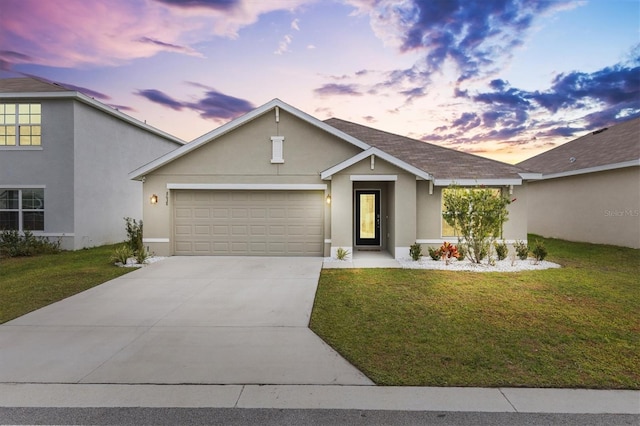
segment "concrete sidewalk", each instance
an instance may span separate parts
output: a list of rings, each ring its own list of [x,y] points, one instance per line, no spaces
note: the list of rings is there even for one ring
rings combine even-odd
[[[237,408],[314,409],[348,409],[371,410],[481,412],[608,414],[625,414],[640,415],[640,392],[623,390],[524,389],[520,388],[454,388],[315,385],[147,385],[63,384],[0,384],[0,407],[114,407]]]

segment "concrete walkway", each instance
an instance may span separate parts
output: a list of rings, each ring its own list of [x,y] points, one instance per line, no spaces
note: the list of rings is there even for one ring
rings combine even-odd
[[[0,326],[0,383],[217,384],[312,384],[373,385],[370,380],[350,364],[309,329],[308,325],[322,261],[318,258],[199,257],[171,257],[24,316]]]
[[[604,413],[640,415],[640,392],[560,389],[390,387],[372,386],[372,382],[329,347],[307,327],[323,259],[175,257],[159,262],[24,316],[0,326],[0,407],[183,407],[382,410],[545,413]],[[365,255],[350,266],[361,267],[373,261]]]

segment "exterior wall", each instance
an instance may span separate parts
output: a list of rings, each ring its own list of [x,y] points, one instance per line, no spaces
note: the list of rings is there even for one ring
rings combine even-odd
[[[0,148],[0,186],[7,188],[20,188],[26,186],[44,186],[45,219],[44,232],[34,232],[35,235],[49,236],[54,239],[60,238],[62,249],[74,249],[74,157],[73,132],[74,124],[73,101],[68,99],[52,100],[29,99],[23,102],[40,103],[42,108],[42,148]],[[20,103],[14,98],[6,101]]]
[[[75,249],[123,241],[126,237],[124,216],[142,220],[142,183],[128,179],[128,172],[178,147],[176,143],[131,125],[82,103],[74,102],[75,124],[75,175],[74,180],[75,206],[74,210],[75,226]]]
[[[530,183],[528,198],[528,223],[529,231],[544,236],[576,241],[624,246],[640,249],[640,166],[621,169],[539,181]]]
[[[327,192],[332,198],[331,204],[326,206],[325,218],[325,255],[329,255],[329,239],[334,247],[339,244],[347,249],[351,245],[342,242],[342,236],[336,236],[332,229],[339,228],[344,224],[331,220],[329,213],[344,208],[340,185],[335,184],[341,180],[323,181],[320,177],[320,172],[355,155],[361,150],[310,124],[303,121],[281,109],[278,124],[275,120],[275,114],[271,111],[169,163],[146,176],[143,192],[145,244],[155,253],[161,255],[173,255],[171,236],[173,232],[172,208],[172,193],[166,188],[169,183],[194,184],[318,184],[327,185]],[[271,136],[284,136],[283,164],[271,164],[272,148]],[[159,195],[159,204],[151,205],[147,202],[152,194]],[[351,194],[349,189],[349,206]]]
[[[442,190],[447,187],[433,187],[433,193],[429,195],[429,182],[419,181],[417,187],[417,242],[421,243],[424,247],[428,246],[439,247],[444,241],[457,242],[457,237],[442,237]],[[517,240],[527,241],[527,218],[528,212],[527,195],[529,191],[527,183],[521,186],[513,186],[513,194],[504,194],[515,200],[508,206],[509,216],[503,228],[503,239],[509,243]],[[504,187],[502,191],[508,191],[508,187]]]

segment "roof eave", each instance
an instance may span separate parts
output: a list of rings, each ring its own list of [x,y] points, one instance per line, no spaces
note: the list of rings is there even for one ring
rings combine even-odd
[[[623,168],[640,166],[640,158],[638,159],[623,162],[604,165],[587,168],[568,171],[553,173],[542,174],[540,179],[543,180],[566,177],[599,172],[615,170]]]
[[[501,186],[518,185],[522,185],[522,178],[482,178],[478,179],[434,179],[434,186],[447,186],[451,185],[468,186]]]

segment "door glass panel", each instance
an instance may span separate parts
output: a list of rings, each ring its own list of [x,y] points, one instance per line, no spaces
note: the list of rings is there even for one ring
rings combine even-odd
[[[360,232],[359,239],[371,239],[375,238],[375,222],[376,218],[375,203],[375,194],[360,194]]]

